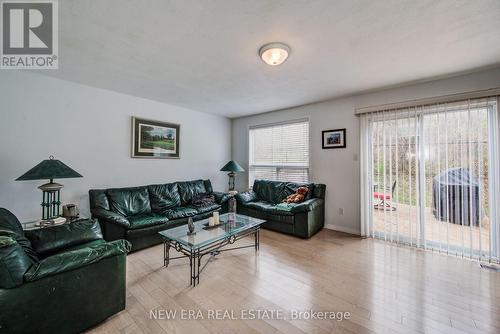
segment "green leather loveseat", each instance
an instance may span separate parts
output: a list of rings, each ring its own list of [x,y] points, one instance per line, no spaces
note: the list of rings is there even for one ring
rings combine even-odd
[[[316,184],[312,183],[303,185],[295,183],[264,180],[255,180],[252,190],[237,194],[236,198],[238,202],[237,209],[238,213],[266,220],[262,227],[304,238],[308,238],[315,234],[324,226],[325,214],[325,196],[326,186],[323,184]],[[302,203],[288,205],[285,207],[279,204],[289,195],[295,193],[299,186],[306,186],[310,189]]]
[[[157,232],[167,229],[186,224],[188,217],[192,217],[194,221],[204,219],[212,215],[214,211],[227,212],[228,194],[213,191],[210,180],[195,180],[190,181],[151,185],[138,187],[89,190],[91,216],[98,219],[103,230],[104,238],[108,241],[120,239],[126,239],[132,243],[132,251],[134,251],[163,242]],[[212,204],[197,206],[193,204],[193,199],[203,194],[213,196],[214,200]]]
[[[14,215],[6,209],[0,208],[0,333],[16,334],[21,333],[54,334],[79,333],[97,324],[125,308],[126,288],[126,254],[130,249],[130,244],[123,239],[108,243],[103,240],[99,224],[92,220],[83,220],[59,226],[34,230],[23,231],[22,226]]]

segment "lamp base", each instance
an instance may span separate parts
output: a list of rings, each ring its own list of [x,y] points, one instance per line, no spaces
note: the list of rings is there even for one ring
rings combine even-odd
[[[42,207],[42,220],[48,220],[56,218],[60,216],[60,203],[61,205],[60,196],[60,191],[63,187],[63,184],[56,183],[51,179],[49,183],[44,184],[38,187],[42,191],[43,197],[41,205]]]
[[[53,192],[58,191],[63,188],[63,185],[58,183],[56,183],[51,180],[51,182],[44,184],[38,187],[38,188],[44,192]]]
[[[229,191],[234,191],[235,187],[235,172],[230,172],[229,174],[228,172],[229,181],[228,185],[229,187]]]

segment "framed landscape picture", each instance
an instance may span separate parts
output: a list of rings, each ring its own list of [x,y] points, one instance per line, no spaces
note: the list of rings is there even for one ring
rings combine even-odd
[[[180,158],[179,149],[180,125],[169,123],[132,117],[132,158]]]
[[[322,148],[324,149],[341,148],[345,148],[346,146],[346,130],[345,128],[343,129],[328,130],[322,131]]]

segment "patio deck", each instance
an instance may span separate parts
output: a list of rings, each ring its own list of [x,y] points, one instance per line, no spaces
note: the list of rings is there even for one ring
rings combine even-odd
[[[435,249],[446,251],[448,242],[452,246],[464,246],[475,250],[479,250],[480,246],[484,253],[489,251],[489,220],[486,215],[481,221],[481,227],[475,226],[464,226],[441,221],[434,217],[430,207],[425,207],[425,232],[426,240],[436,242],[437,246],[432,247]],[[401,238],[415,238],[417,229],[417,207],[405,204],[393,203],[396,210],[391,212],[387,210],[377,209],[373,210],[374,225],[375,233],[386,231],[386,239],[390,240],[391,232],[392,231],[393,240],[397,240],[397,232]]]

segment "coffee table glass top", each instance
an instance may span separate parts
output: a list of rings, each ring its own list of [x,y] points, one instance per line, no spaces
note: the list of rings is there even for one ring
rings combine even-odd
[[[178,227],[159,232],[160,235],[165,238],[179,243],[189,248],[194,249],[206,246],[250,229],[255,228],[266,221],[243,215],[231,213],[220,214],[220,219],[221,225],[207,230],[206,224],[208,224],[208,219],[206,219],[195,222],[195,230],[196,234],[192,235],[187,235],[188,229],[186,224]]]

